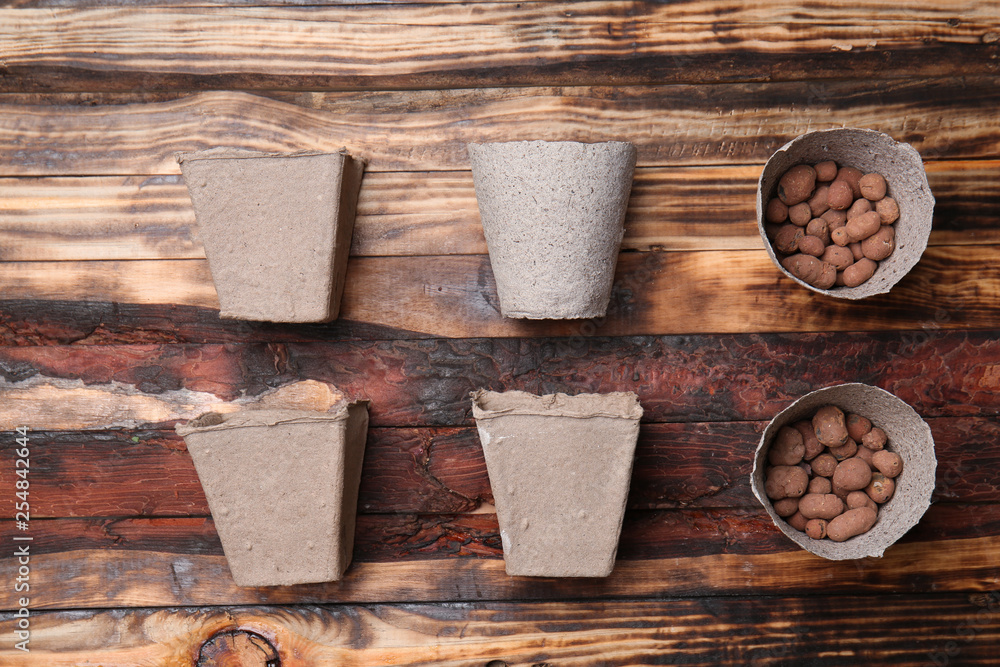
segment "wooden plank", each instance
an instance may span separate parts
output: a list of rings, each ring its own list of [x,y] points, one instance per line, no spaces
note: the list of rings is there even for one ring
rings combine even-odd
[[[204,258],[190,199],[180,176],[131,176],[127,177],[26,178],[0,179],[0,261],[179,259]],[[755,224],[755,189],[761,166],[652,168],[637,170],[625,222],[624,249],[674,251],[759,249],[762,245]],[[487,253],[470,172],[375,172],[367,175],[361,192],[352,246],[353,256],[395,256]],[[938,205],[930,245],[1000,244],[1000,232],[994,223],[1000,212],[1000,161],[975,160],[928,163],[928,177]]]
[[[156,260],[142,261],[114,260],[113,261],[17,262],[0,264],[0,280],[11,288],[7,294],[13,298],[48,298],[89,301],[124,301],[132,303],[193,305],[218,309],[218,300],[207,262],[203,260]],[[68,282],[60,288],[52,282]],[[73,284],[68,292],[64,289]]]
[[[787,23],[757,11],[755,24],[699,10],[676,15],[669,6],[604,2],[591,3],[440,5],[386,5],[315,8],[148,8],[0,9],[0,42],[7,43],[0,92],[79,90],[200,89],[303,89],[442,88],[513,85],[612,84],[910,76],[962,76],[998,72],[996,39],[1000,26],[997,14],[971,17],[913,15],[891,22],[885,14],[847,11],[819,22],[799,17]]]
[[[270,388],[305,379],[331,383],[350,397],[371,399],[371,426],[472,426],[470,393],[479,387],[500,390],[518,389],[536,393],[636,391],[643,405],[645,422],[767,421],[793,401],[816,388],[844,382],[862,382],[884,388],[908,403],[925,418],[1000,415],[1000,344],[994,331],[952,332],[930,328],[922,331],[792,335],[772,334],[616,338],[347,341],[294,344],[0,347],[0,367],[3,371],[0,431],[26,425],[34,430],[134,428],[143,420],[130,396],[159,398],[169,421],[184,418],[181,409],[200,409],[190,398],[192,391],[208,394],[205,400],[233,401],[242,395],[255,396]],[[93,389],[88,410],[59,410],[79,385]],[[49,386],[51,399],[42,403],[17,400],[20,392]],[[93,412],[108,409],[111,419],[94,420]],[[41,405],[32,412],[25,411],[25,405]]]
[[[345,341],[392,341],[432,339],[432,334],[342,319],[330,323],[311,325],[288,325],[220,319],[218,310],[171,304],[135,304],[105,301],[3,300],[0,304],[0,346],[89,346],[155,344],[242,344]],[[919,330],[884,331],[906,355],[928,339],[947,340],[953,331],[962,338],[953,319],[963,314],[963,307],[940,307],[919,324]],[[589,349],[588,339],[603,336],[603,326],[594,328],[583,322],[577,337],[552,342],[576,350]],[[832,337],[850,337],[846,332],[833,332]],[[901,353],[896,349],[887,349],[886,353],[892,355]],[[7,377],[20,377],[15,371]]]
[[[927,160],[993,158],[1000,154],[1000,132],[993,122],[993,110],[1000,101],[1000,77],[983,76],[958,78],[696,85],[551,88],[547,87],[365,92],[273,92],[268,96],[237,92],[28,95],[4,95],[0,107],[0,176],[177,174],[176,152],[221,145],[277,152],[299,149],[337,150],[345,145],[369,161],[369,171],[468,170],[466,144],[471,141],[503,141],[527,139],[594,141],[625,138],[638,145],[639,166],[760,164],[789,139],[805,132],[832,126],[858,126],[879,129],[914,145]]]
[[[994,557],[1000,545],[1000,505],[933,505],[915,529],[882,557],[850,561],[827,561],[798,548],[773,526],[763,510],[677,510],[627,513],[614,573],[606,579],[521,578],[504,575],[497,525],[493,514],[439,515],[360,515],[353,564],[340,582],[282,587],[241,588],[234,585],[210,519],[186,518],[128,519],[62,519],[30,521],[29,531],[16,531],[11,520],[0,521],[0,535],[9,544],[13,535],[33,537],[30,547],[32,609],[63,609],[151,606],[405,601],[538,600],[679,596],[913,593],[995,591],[1000,572]],[[16,576],[17,558],[5,555],[0,561],[0,575],[12,582]],[[0,594],[0,609],[12,610],[17,597],[12,587]]]
[[[679,663],[687,665],[766,665],[782,661],[800,664],[868,663],[891,656],[893,665],[958,664],[991,664],[1000,635],[997,593],[986,594],[894,595],[844,595],[827,599],[782,597],[765,600],[750,598],[587,601],[548,603],[468,603],[443,606],[418,604],[346,605],[289,610],[270,606],[201,609],[180,608],[74,612],[36,612],[31,616],[31,654],[20,653],[7,644],[0,648],[0,658],[11,667],[70,667],[89,661],[111,667],[145,664],[169,665],[193,663],[203,642],[217,633],[239,628],[262,637],[278,654],[282,665],[436,665],[440,667],[481,667],[485,664],[625,665]],[[17,619],[8,614],[0,615],[0,632],[12,637]]]
[[[834,4],[817,3],[804,6],[792,0],[735,3],[730,0],[682,0],[667,8],[655,1],[637,0],[617,4],[606,0],[474,0],[467,2],[452,0],[374,0],[361,3],[344,0],[309,0],[308,7],[326,8],[321,15],[335,14],[341,22],[366,24],[380,19],[395,24],[436,26],[449,20],[457,25],[478,25],[490,22],[518,25],[532,21],[547,22],[559,20],[571,24],[588,23],[599,17],[613,20],[631,16],[637,22],[670,25],[717,23],[738,23],[750,26],[779,23],[848,25],[869,22],[882,23],[914,21],[952,24],[978,20],[989,21],[997,18],[992,6],[979,0],[957,0],[946,7],[932,0],[867,0],[850,9]],[[3,0],[1,8],[22,9],[62,6],[67,7],[94,8],[87,0],[58,0],[50,5],[48,0]],[[146,8],[172,8],[211,9],[212,2],[177,0],[148,0],[144,6],[142,0],[128,4]],[[299,4],[296,0],[253,0],[251,8],[276,8]],[[239,8],[242,3],[226,0],[226,6]],[[448,6],[453,3],[478,6],[472,8]],[[116,7],[112,1],[105,6]]]
[[[433,16],[437,5],[458,4],[476,4],[482,6],[484,11],[505,12],[510,15],[512,24],[526,12],[517,13],[512,10],[522,7],[536,11],[545,10],[539,5],[549,5],[564,12],[606,12],[616,17],[626,10],[633,15],[653,19],[660,23],[676,23],[709,22],[722,16],[735,23],[832,23],[841,24],[865,20],[874,22],[908,20],[918,16],[923,20],[945,23],[979,18],[985,20],[996,18],[990,4],[977,0],[957,0],[945,6],[931,0],[867,0],[848,10],[839,5],[820,3],[805,5],[789,0],[777,0],[773,3],[751,2],[735,3],[730,0],[683,0],[666,9],[654,0],[631,0],[616,10],[616,3],[587,0],[565,0],[558,2],[543,0],[470,0],[367,0],[363,4],[345,0],[210,0],[106,0],[99,6],[182,7],[210,7],[218,3],[233,7],[278,7],[302,5],[321,7],[330,6],[355,9],[370,9],[370,5],[383,5],[386,11],[400,9],[391,5],[419,5],[407,13],[413,17],[420,8],[425,16]],[[0,8],[93,7],[92,0],[2,0]],[[498,20],[501,14],[492,14]]]
[[[171,431],[127,431],[30,432],[32,512],[34,518],[207,516],[210,511],[182,439]],[[430,427],[422,428],[370,428],[358,504],[361,513],[446,514],[492,511],[492,494],[477,433],[472,427]],[[633,509],[756,507],[748,485],[753,449],[765,422],[644,424],[640,432],[628,506]],[[938,456],[938,482],[934,499],[970,503],[1000,503],[1000,425],[996,418],[929,418]],[[0,472],[0,482],[8,481],[18,446],[13,432],[0,434]],[[0,499],[0,516],[13,516],[15,498]]]
[[[534,321],[502,318],[490,264],[487,256],[361,257],[350,260],[340,318],[362,324],[453,338],[561,336],[570,337],[757,332],[781,332],[919,329],[929,325],[938,328],[990,328],[998,322],[997,301],[988,296],[1000,290],[1000,246],[940,246],[927,249],[918,265],[890,293],[859,302],[821,298],[782,275],[763,251],[647,252],[621,254],[606,318],[581,321]],[[191,306],[218,310],[217,298],[206,260],[143,260],[139,261],[45,262],[0,263],[0,282],[6,286],[5,297],[24,300],[101,301]]]
[[[0,346],[145,344],[256,343],[278,343],[296,341],[362,340],[368,341],[431,338],[428,334],[398,330],[339,319],[331,323],[288,325],[220,319],[219,311],[173,304],[145,305],[119,302],[76,300],[70,301],[0,300]]]
[[[0,179],[0,258],[4,261],[72,260],[111,260],[204,258],[204,251],[197,234],[193,208],[182,179],[177,176],[141,176],[137,177],[90,177],[39,179]]]

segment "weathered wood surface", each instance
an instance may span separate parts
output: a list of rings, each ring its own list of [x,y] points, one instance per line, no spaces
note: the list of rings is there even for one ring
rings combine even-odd
[[[238,628],[261,636],[277,650],[283,667],[300,667],[332,664],[362,667],[379,664],[451,667],[502,667],[516,665],[592,665],[674,664],[742,667],[793,663],[816,665],[872,664],[891,654],[893,665],[969,664],[992,661],[1000,634],[997,594],[946,594],[934,595],[849,595],[829,598],[701,599],[515,604],[473,602],[444,605],[367,605],[193,609],[183,608],[41,613],[32,619],[36,633],[31,654],[20,654],[7,646],[0,647],[0,656],[9,667],[71,667],[89,662],[114,667],[155,664],[161,667],[188,667],[197,657],[201,642],[219,632]],[[0,617],[0,631],[9,636],[14,622],[6,615]]]
[[[948,77],[950,78],[814,82],[741,83],[714,85],[589,86],[398,91],[280,92],[121,93],[11,94],[0,97],[0,177],[179,174],[175,153],[220,145],[267,151],[352,149],[369,161],[368,171],[447,171],[468,169],[467,142],[530,139],[593,141],[627,139],[637,145],[639,167],[761,164],[782,144],[805,132],[829,127],[856,126],[878,129],[913,145],[926,160],[997,159],[1000,133],[993,120],[1000,97],[999,76]]]
[[[204,259],[188,191],[179,175],[114,177],[0,178],[0,261],[19,261]],[[754,198],[761,165],[740,166],[653,168],[637,170],[625,222],[624,249],[675,251],[758,249],[762,246],[755,222]],[[352,245],[353,256],[410,256],[460,254],[483,254],[487,252],[470,172],[373,172],[364,177]],[[995,222],[1000,213],[1000,162],[988,160],[931,162],[927,166],[930,186],[937,201],[931,246],[1000,244]]]
[[[32,654],[0,646],[2,664],[191,664],[214,633],[243,627],[275,642],[285,664],[585,665],[677,661],[699,664],[987,664],[995,660],[1000,544],[1000,344],[998,339],[1000,168],[1000,15],[995,2],[741,3],[724,0],[677,2],[340,2],[177,0],[1,0],[0,16],[0,430],[31,426],[32,521],[24,532],[9,518],[13,494],[0,495],[0,544],[31,535]],[[204,496],[173,423],[301,379],[325,380],[373,403],[354,564],[342,583],[241,590],[232,583]],[[297,326],[221,321],[175,152],[217,145],[269,150],[349,148],[369,159],[342,321],[326,325]],[[507,578],[488,479],[469,411],[468,392],[479,387],[567,392],[636,390],[646,410],[616,572],[605,581]],[[929,420],[939,447],[936,501],[919,525],[881,559],[827,562],[796,548],[775,529],[745,485],[757,434],[776,412],[810,389],[846,381],[864,381],[894,392]],[[567,323],[505,322],[500,318],[468,169],[466,141],[523,139],[633,140],[640,158],[615,292],[607,319]],[[931,247],[915,271],[888,296],[850,305],[819,297],[784,279],[762,253],[753,223],[753,192],[760,167],[775,149],[799,133],[832,126],[873,127],[913,144],[923,155],[938,205]],[[10,488],[14,440],[0,435],[0,488]],[[17,561],[0,553],[0,580],[12,581]],[[15,626],[9,614],[0,616],[4,637]],[[17,607],[7,585],[0,608]],[[238,609],[219,605],[290,605]]]
[[[0,43],[6,43],[0,91],[175,89],[247,89],[430,88],[479,86],[484,79],[495,85],[614,84],[820,78],[965,75],[998,72],[1000,17],[981,6],[949,7],[946,13],[917,19],[898,7],[808,14],[779,6],[773,14],[756,5],[720,17],[718,3],[691,3],[679,12],[675,4],[591,2],[347,6],[322,8],[134,8],[0,9]],[[192,38],[191,25],[198,25],[197,39]]]
[[[340,319],[332,323],[317,325],[288,325],[220,319],[218,310],[168,304],[135,304],[115,302],[27,300],[0,301],[0,344],[7,346],[86,346],[147,344],[264,343],[279,345],[292,342],[424,340],[434,338],[431,334]],[[886,338],[900,341],[898,345],[887,349],[890,354],[908,354],[915,344],[926,342],[928,338],[950,340],[951,332],[961,337],[961,322],[966,308],[951,302],[931,312],[928,307],[926,319],[920,319],[917,330],[885,331]],[[606,335],[606,322],[579,322],[580,326],[564,344],[579,349],[586,339]],[[531,335],[548,336],[556,334],[540,325]],[[847,336],[848,332],[834,332],[833,338]]]
[[[36,520],[27,533],[14,530],[12,520],[0,523],[0,536],[9,544],[13,534],[34,536],[30,561],[31,607],[35,609],[107,608],[149,606],[350,602],[603,599],[684,596],[836,595],[858,593],[988,592],[996,589],[1000,571],[995,555],[1000,545],[1000,513],[995,505],[933,505],[917,527],[879,558],[829,562],[799,548],[776,529],[762,510],[679,510],[628,513],[614,572],[605,579],[507,577],[494,514],[441,515],[361,515],[354,561],[340,582],[279,587],[241,588],[234,584],[210,518]],[[0,575],[13,582],[18,566],[14,558],[0,559]],[[0,596],[0,610],[17,609],[13,585]]]
[[[720,14],[730,20],[751,25],[759,23],[845,23],[865,21],[912,21],[934,23],[977,18],[985,20],[995,18],[991,3],[974,0],[956,0],[945,6],[933,0],[868,0],[848,9],[833,4],[819,3],[804,6],[793,0],[776,0],[772,2],[735,2],[731,0],[680,0],[667,10],[655,1],[631,0],[622,3],[598,2],[591,0],[566,0],[562,2],[543,0],[504,1],[500,0],[369,0],[361,4],[350,0],[160,0],[109,0],[100,6],[205,7],[220,4],[231,7],[273,7],[296,6],[352,8],[380,5],[385,9],[398,11],[398,5],[420,5],[425,13],[434,10],[434,6],[451,4],[482,5],[486,10],[506,7],[509,13],[516,9],[543,10],[548,4],[562,10],[595,8],[615,15],[660,16],[663,22],[688,23],[703,21],[715,22]],[[0,8],[93,7],[93,0],[2,0]]]
[[[100,432],[30,432],[32,512],[33,518],[208,516],[209,509],[183,440],[171,431],[118,431]],[[450,514],[492,511],[492,494],[477,433],[472,427],[428,427],[424,428],[373,428],[369,433],[359,500],[359,512],[371,514]],[[748,486],[753,450],[765,422],[643,424],[640,434],[628,505],[633,510],[681,508],[737,508],[758,506]],[[939,463],[935,500],[968,503],[1000,503],[1000,422],[995,418],[929,418]],[[17,445],[14,435],[6,434],[0,440],[0,484],[10,483]],[[0,499],[0,516],[14,516],[14,496]]]
[[[404,330],[439,337],[620,336],[674,334],[877,330],[990,328],[1000,319],[1000,303],[992,296],[1000,291],[1000,245],[929,247],[916,267],[890,293],[859,302],[819,296],[801,287],[779,271],[764,251],[725,250],[685,253],[644,252],[620,254],[607,317],[589,320],[537,321],[502,318],[488,255],[356,258],[349,262],[340,318],[375,328]],[[218,301],[206,260],[142,260],[128,261],[11,262],[0,264],[0,278],[8,298],[26,300],[87,301],[190,306],[218,310]]]
[[[348,396],[371,399],[371,426],[472,426],[470,393],[478,388],[519,389],[536,393],[636,391],[643,405],[646,422],[766,421],[809,390],[842,382],[861,382],[883,387],[911,405],[922,417],[993,417],[1000,414],[1000,342],[993,331],[948,332],[931,328],[922,331],[831,334],[631,337],[618,338],[361,341],[239,345],[144,345],[0,347],[3,399],[0,405],[0,431],[24,425],[36,430],[80,430],[176,421],[214,400],[230,401],[298,380],[311,379],[336,385]],[[86,386],[93,390],[90,410],[69,406],[70,392]],[[16,402],[26,389],[52,386],[44,401]],[[150,417],[145,417],[131,397],[162,401]],[[96,408],[119,411],[96,423],[92,414]],[[114,382],[129,385],[113,392],[102,386]],[[192,392],[209,394],[200,404]]]

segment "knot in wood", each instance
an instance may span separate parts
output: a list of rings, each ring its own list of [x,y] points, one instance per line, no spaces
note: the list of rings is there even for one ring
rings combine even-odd
[[[281,662],[277,651],[271,643],[261,635],[246,630],[232,630],[217,633],[211,637],[202,645],[196,667],[280,667]]]

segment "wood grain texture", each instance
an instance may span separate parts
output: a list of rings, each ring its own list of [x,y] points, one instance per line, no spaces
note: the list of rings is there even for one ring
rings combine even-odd
[[[430,340],[435,337],[430,334],[342,319],[327,324],[293,325],[219,319],[219,310],[169,304],[134,304],[119,302],[24,300],[2,300],[0,304],[0,345],[18,347],[75,345],[84,346],[153,344],[194,344],[265,343],[278,345],[297,342]],[[945,305],[920,322],[917,330],[887,331],[883,333],[898,340],[905,355],[929,340],[950,340],[952,332],[960,336],[960,325],[953,320],[963,315],[963,308]],[[602,337],[605,323],[580,323],[581,327],[570,339],[561,342],[575,349],[587,348],[589,338]],[[847,332],[833,332],[832,338],[843,336]]]
[[[994,417],[1000,414],[1000,343],[992,331],[951,332],[932,328],[918,331],[829,334],[795,334],[557,339],[510,339],[355,341],[237,345],[143,345],[0,347],[0,370],[4,379],[2,408],[3,431],[25,424],[35,430],[104,428],[87,415],[63,418],[58,411],[59,393],[32,424],[14,404],[19,391],[56,379],[95,388],[95,403],[111,407],[129,405],[123,398],[135,393],[167,401],[189,392],[204,392],[226,402],[298,380],[312,379],[338,386],[347,396],[369,399],[372,427],[473,426],[469,393],[479,388],[498,390],[518,389],[540,394],[629,391],[638,393],[646,422],[767,421],[793,401],[816,388],[844,382],[863,382],[891,391],[925,417]]]
[[[681,596],[905,593],[996,590],[1000,567],[992,556],[1000,546],[1000,510],[997,505],[935,505],[931,507],[916,528],[879,558],[829,562],[800,549],[775,528],[763,510],[674,510],[627,513],[614,572],[606,579],[508,577],[505,573],[495,515],[360,515],[353,562],[340,582],[279,587],[239,588],[233,582],[211,519],[195,518],[34,520],[28,532],[15,531],[12,520],[0,521],[0,537],[9,542],[12,534],[31,535],[31,606],[35,609],[103,608],[147,606],[411,601],[536,600]],[[14,580],[18,560],[9,556],[0,560],[0,575]],[[16,609],[13,587],[0,595],[0,610]]]
[[[763,251],[647,252],[621,253],[606,318],[588,320],[534,321],[502,318],[488,256],[355,257],[349,262],[340,318],[364,325],[451,338],[560,336],[569,337],[760,332],[787,332],[919,329],[928,326],[948,329],[993,327],[999,319],[996,300],[990,296],[1000,290],[1000,245],[940,246],[927,249],[918,265],[890,293],[859,302],[818,296],[782,274]],[[0,264],[0,283],[6,284],[6,297],[26,300],[99,301],[190,306],[218,310],[218,302],[206,260],[20,262]]]
[[[992,120],[1000,95],[997,76],[974,76],[958,78],[815,82],[741,83],[714,85],[589,86],[362,92],[275,92],[263,95],[240,92],[11,94],[0,101],[0,176],[178,174],[175,152],[223,145],[274,152],[302,149],[337,150],[345,146],[369,161],[368,171],[444,171],[469,169],[466,142],[526,139],[593,141],[627,139],[637,145],[639,166],[762,164],[776,149],[800,133],[835,126],[873,127],[912,144],[927,160],[997,159],[1000,134]]]
[[[181,177],[154,176],[0,179],[0,261],[179,259],[205,258],[190,200]],[[755,222],[755,193],[761,165],[743,166],[652,168],[637,170],[625,222],[624,249],[675,251],[760,249],[761,243]],[[373,172],[364,177],[352,245],[352,256],[407,256],[487,253],[470,172]],[[930,185],[937,201],[930,245],[975,245],[1000,243],[995,221],[1000,213],[1000,161],[936,161],[927,165]]]
[[[622,3],[596,2],[592,0],[569,0],[562,2],[539,0],[504,1],[500,0],[373,0],[363,3],[340,0],[108,0],[100,6],[205,7],[221,4],[228,6],[277,7],[303,5],[321,7],[356,8],[382,4],[384,9],[392,10],[394,5],[418,5],[428,15],[438,8],[429,6],[456,4],[484,6],[484,10],[505,11],[517,17],[516,9],[545,11],[545,5],[564,10],[590,9],[610,12],[614,15],[627,15],[659,17],[658,22],[671,23],[711,22],[722,14],[734,22],[751,24],[764,23],[849,23],[853,21],[888,21],[911,20],[918,16],[922,21],[945,23],[979,18],[985,20],[996,18],[990,4],[975,0],[957,0],[946,7],[932,0],[870,0],[848,9],[838,5],[824,4],[803,5],[792,0],[778,0],[768,3],[750,3],[731,0],[681,0],[668,9],[654,0],[628,0]],[[0,8],[93,7],[93,0],[2,0]]]
[[[197,667],[224,667],[248,665],[254,667],[280,667],[280,654],[270,642],[260,634],[244,630],[219,631],[201,646],[197,658]]]
[[[750,556],[793,551],[797,547],[777,531],[761,507],[690,509],[627,512],[618,550],[618,561],[681,559],[724,554]],[[93,518],[33,519],[27,533],[15,531],[11,519],[2,524],[6,535],[31,535],[31,552],[35,558],[96,549],[118,552],[155,552],[163,559],[223,555],[213,520],[203,517],[117,518]],[[463,564],[470,558],[501,559],[503,553],[495,514],[485,513],[465,514],[359,514],[353,559],[358,563],[394,563],[407,561],[450,560]],[[1000,512],[996,505],[934,505],[900,544],[995,537],[1000,530]]]
[[[208,516],[209,509],[183,440],[171,431],[126,431],[30,432],[32,512],[34,518]],[[453,514],[469,512],[492,512],[492,494],[477,432],[472,427],[431,427],[423,428],[374,428],[369,431],[358,505],[359,512],[371,514]],[[752,453],[765,422],[643,424],[640,434],[627,507],[634,510],[681,508],[736,508],[757,506],[748,486]],[[1000,503],[1000,425],[996,418],[929,418],[938,458],[938,477],[935,500],[969,503]],[[10,484],[17,445],[14,433],[0,434],[0,484]],[[14,498],[0,499],[0,516],[14,516]]]
[[[2,665],[193,665],[245,629],[274,644],[284,665],[426,664],[477,667],[650,664],[992,664],[1000,632],[1000,342],[996,338],[1000,196],[1000,15],[994,2],[745,3],[732,0],[503,2],[276,0],[0,0],[0,421],[0,428],[31,427],[31,528],[19,530],[0,494],[0,542],[30,536],[32,654],[0,645]],[[373,403],[353,563],[343,582],[258,589],[235,587],[190,458],[171,425],[207,409],[225,409],[301,379],[325,380]],[[368,159],[343,320],[321,326],[222,321],[175,152],[222,145],[269,151],[347,148]],[[646,410],[616,568],[608,579],[530,579],[506,577],[489,482],[469,408],[469,391],[481,387],[548,392],[636,390]],[[750,455],[765,420],[809,390],[849,380],[885,387],[913,406],[932,426],[940,462],[934,503],[918,525],[880,559],[831,563],[801,550],[780,533],[748,491]],[[872,127],[914,144],[924,158],[938,205],[930,251],[893,294],[854,305],[821,298],[787,281],[765,258],[753,227],[753,192],[761,166],[776,148],[805,131],[842,126]],[[639,165],[609,317],[581,322],[527,323],[501,320],[470,179],[467,141],[631,139],[639,149]],[[10,638],[21,593],[6,585],[0,597],[0,633]],[[15,440],[0,433],[0,488],[11,488]],[[21,562],[0,552],[0,581],[13,581]]]
[[[437,88],[488,85],[629,84],[818,78],[967,75],[998,72],[997,45],[990,40],[1000,27],[996,14],[934,20],[925,14],[892,21],[884,14],[872,21],[852,12],[818,24],[800,18],[788,24],[759,13],[756,24],[697,10],[679,15],[655,3],[565,2],[548,4],[392,5],[314,8],[143,8],[0,9],[0,42],[6,43],[0,91],[175,89],[249,89]],[[189,33],[192,23],[198,26],[197,39]]]
[[[427,339],[431,335],[370,325],[339,319],[331,323],[293,325],[221,319],[217,310],[167,304],[157,305],[132,304],[120,302],[16,300],[3,300],[0,304],[0,346],[67,345],[97,345],[151,343],[279,343],[296,341]]]
[[[944,659],[949,664],[991,664],[1000,631],[998,596],[993,594],[888,595],[845,595],[829,599],[782,597],[765,600],[748,598],[596,601],[520,604],[475,602],[443,605],[403,604],[312,606],[289,608],[268,606],[203,609],[181,608],[39,613],[32,618],[34,636],[31,654],[20,654],[7,646],[0,647],[0,658],[11,667],[70,667],[89,661],[111,667],[130,667],[141,662],[166,667],[190,665],[199,641],[217,632],[238,629],[259,635],[276,647],[283,667],[308,667],[333,664],[355,666],[390,664],[399,666],[432,664],[442,667],[483,667],[487,665],[563,665],[572,666],[682,663],[688,665],[744,667],[790,663],[817,665],[864,664],[892,655],[893,665],[925,665]],[[9,615],[0,615],[0,631],[9,635],[14,623]]]

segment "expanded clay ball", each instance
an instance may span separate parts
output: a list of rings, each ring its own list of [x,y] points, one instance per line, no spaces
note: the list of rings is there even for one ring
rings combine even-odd
[[[807,200],[813,193],[816,181],[816,173],[813,167],[806,165],[798,165],[788,170],[781,178],[778,185],[778,197],[789,207]]]
[[[771,500],[776,513],[794,528],[817,540],[826,539],[841,542],[869,531],[877,523],[879,507],[893,497],[898,477],[903,471],[903,458],[886,448],[886,434],[866,416],[845,412],[835,405],[825,405],[816,410],[812,417],[781,428],[771,442],[767,457],[770,464],[766,471],[765,493]]]
[[[898,203],[887,193],[888,186],[885,178],[879,173],[865,173],[855,168],[827,161],[812,165],[799,164],[789,169],[779,180],[777,194],[766,206],[766,221],[779,227],[769,227],[767,234],[784,268],[802,281],[818,289],[829,289],[835,286],[856,287],[871,279],[878,267],[878,262],[885,260],[896,250],[895,229],[891,226],[899,217]],[[850,259],[843,253],[835,253],[836,261],[826,256],[833,248],[851,248]],[[819,258],[821,265],[817,265],[803,257]]]

